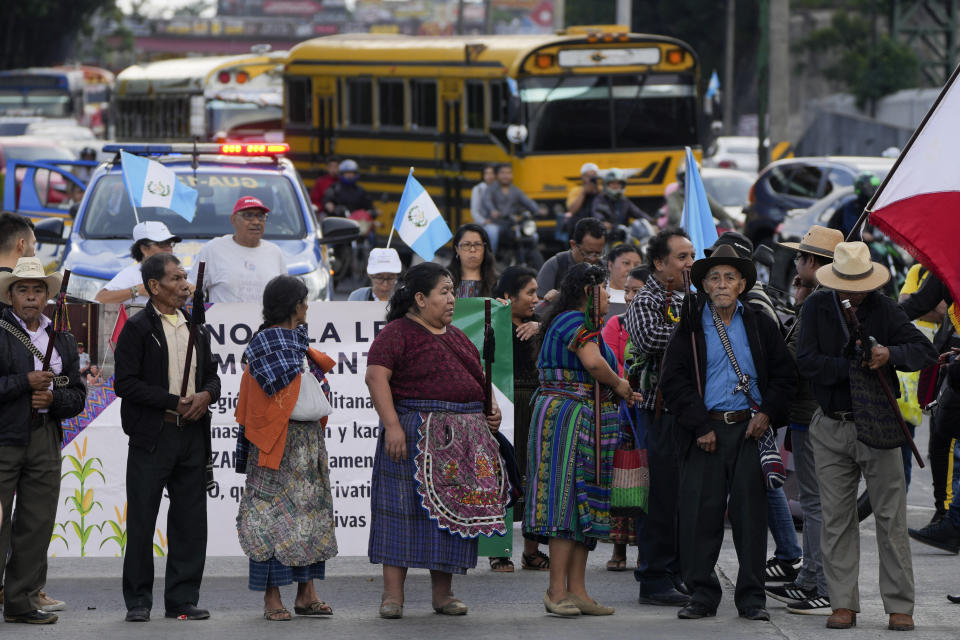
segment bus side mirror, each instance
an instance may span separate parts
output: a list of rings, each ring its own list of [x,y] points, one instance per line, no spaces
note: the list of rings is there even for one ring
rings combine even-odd
[[[514,144],[521,144],[526,141],[528,134],[527,126],[520,124],[512,124],[507,127],[506,136],[509,141]]]

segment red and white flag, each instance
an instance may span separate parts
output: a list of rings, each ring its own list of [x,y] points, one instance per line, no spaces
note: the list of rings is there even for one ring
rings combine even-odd
[[[119,336],[128,318],[125,306],[121,303],[116,322],[109,343],[112,350],[115,350]]]
[[[960,164],[956,155],[960,146],[960,87],[956,81],[960,70],[959,66],[954,72],[875,196],[871,207],[870,222],[889,236],[941,279],[950,291],[955,302],[960,302]],[[950,316],[956,322],[956,303]]]

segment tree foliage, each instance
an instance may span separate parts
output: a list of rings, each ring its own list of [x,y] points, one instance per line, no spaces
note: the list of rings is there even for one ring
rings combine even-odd
[[[77,35],[87,26],[87,22],[96,11],[114,8],[114,0],[3,0],[0,4],[0,67],[5,69],[35,66],[49,66],[67,61]]]
[[[899,90],[916,86],[919,79],[919,59],[908,45],[898,42],[885,33],[875,33],[871,20],[860,14],[838,11],[833,17],[830,26],[812,32],[799,46],[808,51],[827,55],[830,62],[821,66],[820,70],[826,78],[843,84],[855,97],[857,105],[861,109],[881,98]]]

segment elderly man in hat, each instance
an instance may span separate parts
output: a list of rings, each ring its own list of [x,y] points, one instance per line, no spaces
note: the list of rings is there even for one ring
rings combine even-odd
[[[823,571],[820,547],[820,534],[822,522],[820,496],[812,444],[809,437],[808,426],[818,405],[807,380],[801,377],[789,411],[789,425],[800,504],[803,516],[802,566],[790,575],[785,566],[780,566],[780,574],[786,578],[783,585],[767,586],[766,595],[787,604],[787,612],[806,615],[827,615],[831,613],[829,596]],[[799,242],[781,242],[781,246],[796,252],[794,260],[797,272],[794,286],[795,310],[799,317],[803,302],[816,287],[816,270],[832,261],[836,245],[845,239],[840,231],[814,224]],[[792,355],[796,354],[798,331],[792,330],[787,337],[787,345]],[[771,582],[769,576],[776,568],[768,561],[767,582]]]
[[[236,203],[230,218],[235,233],[216,238],[207,243],[196,255],[188,280],[196,284],[199,262],[206,263],[202,286],[210,302],[260,302],[266,283],[276,276],[288,273],[283,252],[276,244],[262,239],[270,210],[257,197],[243,195]]]
[[[45,275],[41,261],[32,257],[20,258],[12,271],[0,273],[0,293],[9,307],[4,308],[0,320],[0,504],[4,513],[11,514],[16,494],[16,516],[12,521],[11,553],[6,565],[4,592],[4,618],[6,622],[48,624],[57,622],[57,615],[44,611],[40,593],[46,578],[47,552],[55,522],[61,479],[61,420],[72,418],[83,410],[86,392],[79,370],[79,357],[75,338],[69,333],[52,331],[51,322],[42,312],[49,298],[60,290],[61,274]],[[54,342],[48,370],[41,370],[50,340]]]
[[[795,368],[776,324],[762,313],[740,302],[739,296],[755,284],[756,272],[752,261],[739,257],[733,247],[724,244],[716,248],[709,257],[694,262],[690,279],[700,293],[686,299],[679,324],[666,349],[661,386],[665,405],[674,414],[681,461],[679,522],[681,567],[684,581],[692,593],[690,602],[677,613],[682,620],[714,616],[723,592],[714,568],[722,546],[725,512],[731,523],[740,567],[734,597],[739,616],[751,620],[770,620],[765,606],[764,577],[766,550],[766,494],[758,440],[785,414],[796,384]]]
[[[883,265],[871,262],[869,248],[862,242],[837,243],[833,262],[816,269],[816,279],[823,288],[811,294],[803,304],[797,350],[797,362],[800,374],[809,380],[819,407],[810,421],[809,436],[813,446],[822,507],[821,552],[832,614],[827,621],[827,628],[843,629],[853,627],[860,607],[858,585],[859,563],[859,527],[856,504],[860,477],[864,477],[875,515],[880,567],[879,587],[891,630],[913,630],[914,582],[906,519],[906,488],[899,442],[891,448],[875,448],[862,440],[878,443],[866,430],[888,401],[883,395],[865,404],[860,395],[852,393],[851,381],[866,380],[863,367],[880,371],[895,395],[900,389],[893,368],[913,372],[935,362],[937,355],[931,343],[908,319],[896,302],[879,292],[891,275]],[[849,326],[843,310],[843,302],[849,302],[864,332],[875,340],[875,344],[862,344]]]

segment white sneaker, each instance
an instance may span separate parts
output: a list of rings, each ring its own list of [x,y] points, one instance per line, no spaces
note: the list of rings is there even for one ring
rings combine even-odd
[[[815,596],[787,606],[786,610],[791,613],[803,615],[819,615],[828,616],[832,613],[829,598],[825,596]]]
[[[65,609],[65,602],[50,598],[45,592],[41,591],[38,595],[41,605],[41,611],[50,612],[61,611]]]

